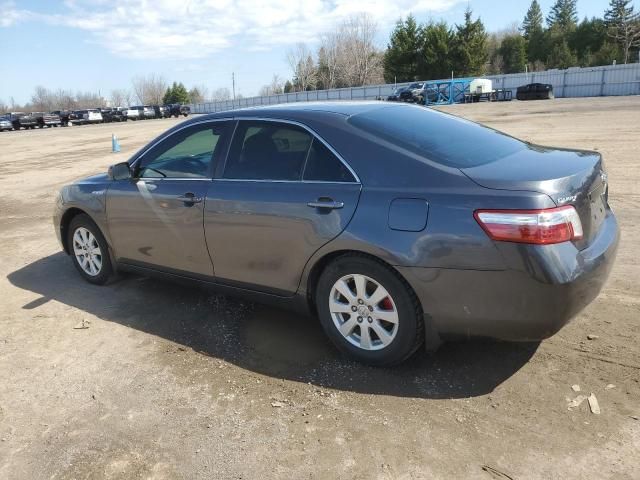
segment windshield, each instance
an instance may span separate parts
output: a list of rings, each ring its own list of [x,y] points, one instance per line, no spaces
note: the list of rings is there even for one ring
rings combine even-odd
[[[347,121],[353,126],[430,160],[450,167],[467,168],[492,162],[527,148],[524,142],[492,129],[451,115],[416,106],[387,106],[351,116]]]

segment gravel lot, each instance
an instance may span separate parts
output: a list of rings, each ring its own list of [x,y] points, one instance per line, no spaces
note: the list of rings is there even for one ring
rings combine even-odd
[[[325,339],[316,320],[162,281],[129,276],[105,288],[84,283],[57,244],[50,218],[55,194],[62,184],[89,174],[104,171],[180,120],[168,120],[0,133],[0,479],[144,478],[163,479],[186,478],[350,478],[369,479],[466,478],[490,479],[563,478],[640,479],[640,145],[640,97],[626,97],[462,105],[446,109],[540,144],[601,150],[609,170],[610,202],[621,223],[623,237],[613,274],[600,297],[556,336],[539,344],[468,342],[444,345],[434,357],[422,353],[398,369],[372,369],[341,359]],[[596,395],[602,414],[591,414],[587,401],[569,411],[568,402],[579,395]],[[111,132],[120,136],[122,153],[110,154]],[[84,320],[88,328],[76,329]]]

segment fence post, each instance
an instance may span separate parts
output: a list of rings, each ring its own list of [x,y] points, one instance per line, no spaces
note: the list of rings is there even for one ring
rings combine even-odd
[[[563,72],[562,85],[562,98],[566,98],[566,80],[567,70],[566,68]]]
[[[605,67],[602,68],[601,85],[600,92],[600,96],[604,96],[605,86],[605,77],[607,69],[606,65]]]

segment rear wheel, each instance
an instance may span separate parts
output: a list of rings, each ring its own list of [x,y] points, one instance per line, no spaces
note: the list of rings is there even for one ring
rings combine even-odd
[[[339,350],[364,363],[377,366],[384,366],[398,364],[410,357],[423,342],[424,330],[421,307],[413,291],[399,275],[380,262],[359,255],[348,255],[339,258],[330,264],[321,274],[316,291],[316,303],[320,321],[326,333]]]
[[[100,230],[95,223],[88,215],[82,214],[73,218],[68,229],[68,245],[74,265],[81,275],[89,282],[95,284],[102,285],[108,282],[113,273],[108,247],[105,239]]]

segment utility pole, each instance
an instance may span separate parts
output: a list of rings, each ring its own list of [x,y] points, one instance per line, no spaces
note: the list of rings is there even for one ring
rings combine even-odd
[[[236,73],[232,72],[232,87],[233,97],[233,101],[235,101],[235,74]]]

